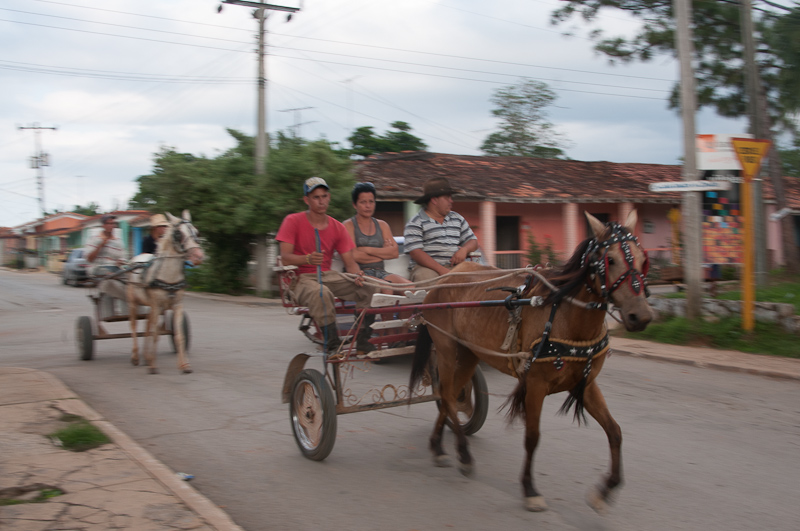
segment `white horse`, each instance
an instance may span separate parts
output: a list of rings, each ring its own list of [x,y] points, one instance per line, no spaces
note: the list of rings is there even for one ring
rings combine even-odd
[[[186,285],[184,269],[184,263],[187,259],[195,265],[201,264],[205,257],[198,239],[198,232],[192,224],[188,210],[184,210],[180,219],[166,212],[169,223],[167,230],[157,243],[156,255],[140,255],[132,261],[137,262],[146,262],[146,266],[131,273],[128,279],[127,296],[133,342],[131,362],[136,367],[139,363],[136,324],[138,306],[150,306],[145,335],[144,357],[151,375],[159,372],[156,363],[156,350],[159,334],[158,324],[159,316],[167,310],[173,309],[173,332],[177,349],[177,366],[184,373],[191,373],[192,369],[187,359],[184,334],[182,300]]]

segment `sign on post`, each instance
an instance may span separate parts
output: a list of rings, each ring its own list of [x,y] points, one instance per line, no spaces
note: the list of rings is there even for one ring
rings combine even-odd
[[[743,310],[742,321],[744,330],[751,332],[754,328],[754,293],[755,295],[753,270],[754,238],[752,207],[752,199],[750,187],[753,177],[758,173],[763,158],[771,147],[771,141],[762,139],[732,138],[731,142],[738,159],[741,165],[744,178],[742,185],[742,207],[745,225],[743,261],[744,265],[743,278]]]
[[[675,181],[651,183],[648,190],[655,192],[680,192],[729,190],[732,184],[727,181],[716,181],[698,180],[696,181]]]

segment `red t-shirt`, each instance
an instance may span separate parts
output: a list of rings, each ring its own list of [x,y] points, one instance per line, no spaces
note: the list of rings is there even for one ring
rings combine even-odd
[[[284,219],[276,236],[276,240],[294,245],[293,254],[304,256],[316,251],[316,242],[315,231],[304,212],[287,215]],[[319,231],[321,248],[324,256],[321,268],[323,272],[331,269],[332,256],[334,251],[338,251],[340,256],[356,247],[342,223],[329,216],[326,229]],[[303,264],[297,268],[299,274],[316,272],[316,266]]]

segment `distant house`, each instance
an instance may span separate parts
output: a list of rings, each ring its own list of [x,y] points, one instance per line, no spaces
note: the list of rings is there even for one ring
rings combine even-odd
[[[376,216],[387,221],[395,235],[402,235],[405,223],[419,208],[412,201],[420,196],[424,182],[431,177],[446,177],[454,188],[463,191],[455,197],[454,209],[466,218],[476,233],[486,260],[500,267],[526,266],[525,256],[531,238],[541,247],[551,243],[559,259],[565,259],[590,232],[583,213],[588,212],[603,221],[624,221],[631,210],[636,209],[638,213],[637,233],[641,243],[654,257],[669,261],[681,250],[672,233],[681,226],[669,220],[680,209],[681,197],[679,193],[651,192],[648,187],[651,183],[681,181],[681,167],[672,165],[575,161],[518,157],[468,156],[419,152],[378,154],[356,163],[355,180],[373,182],[377,188],[379,201]],[[704,192],[704,234],[714,234],[703,242],[705,255],[713,257],[720,246],[733,246],[740,252],[741,227],[737,201]],[[778,223],[767,223],[767,247],[773,265],[783,264],[783,252]],[[785,179],[785,190],[791,213],[797,221],[800,212],[800,186],[797,179]],[[764,182],[765,217],[775,212],[775,201],[770,182]],[[731,255],[719,260],[734,261]]]

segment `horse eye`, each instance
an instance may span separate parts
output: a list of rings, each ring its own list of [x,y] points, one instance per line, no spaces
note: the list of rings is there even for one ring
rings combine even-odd
[[[608,256],[608,261],[609,265],[614,265],[615,262],[613,258],[613,257]]]

